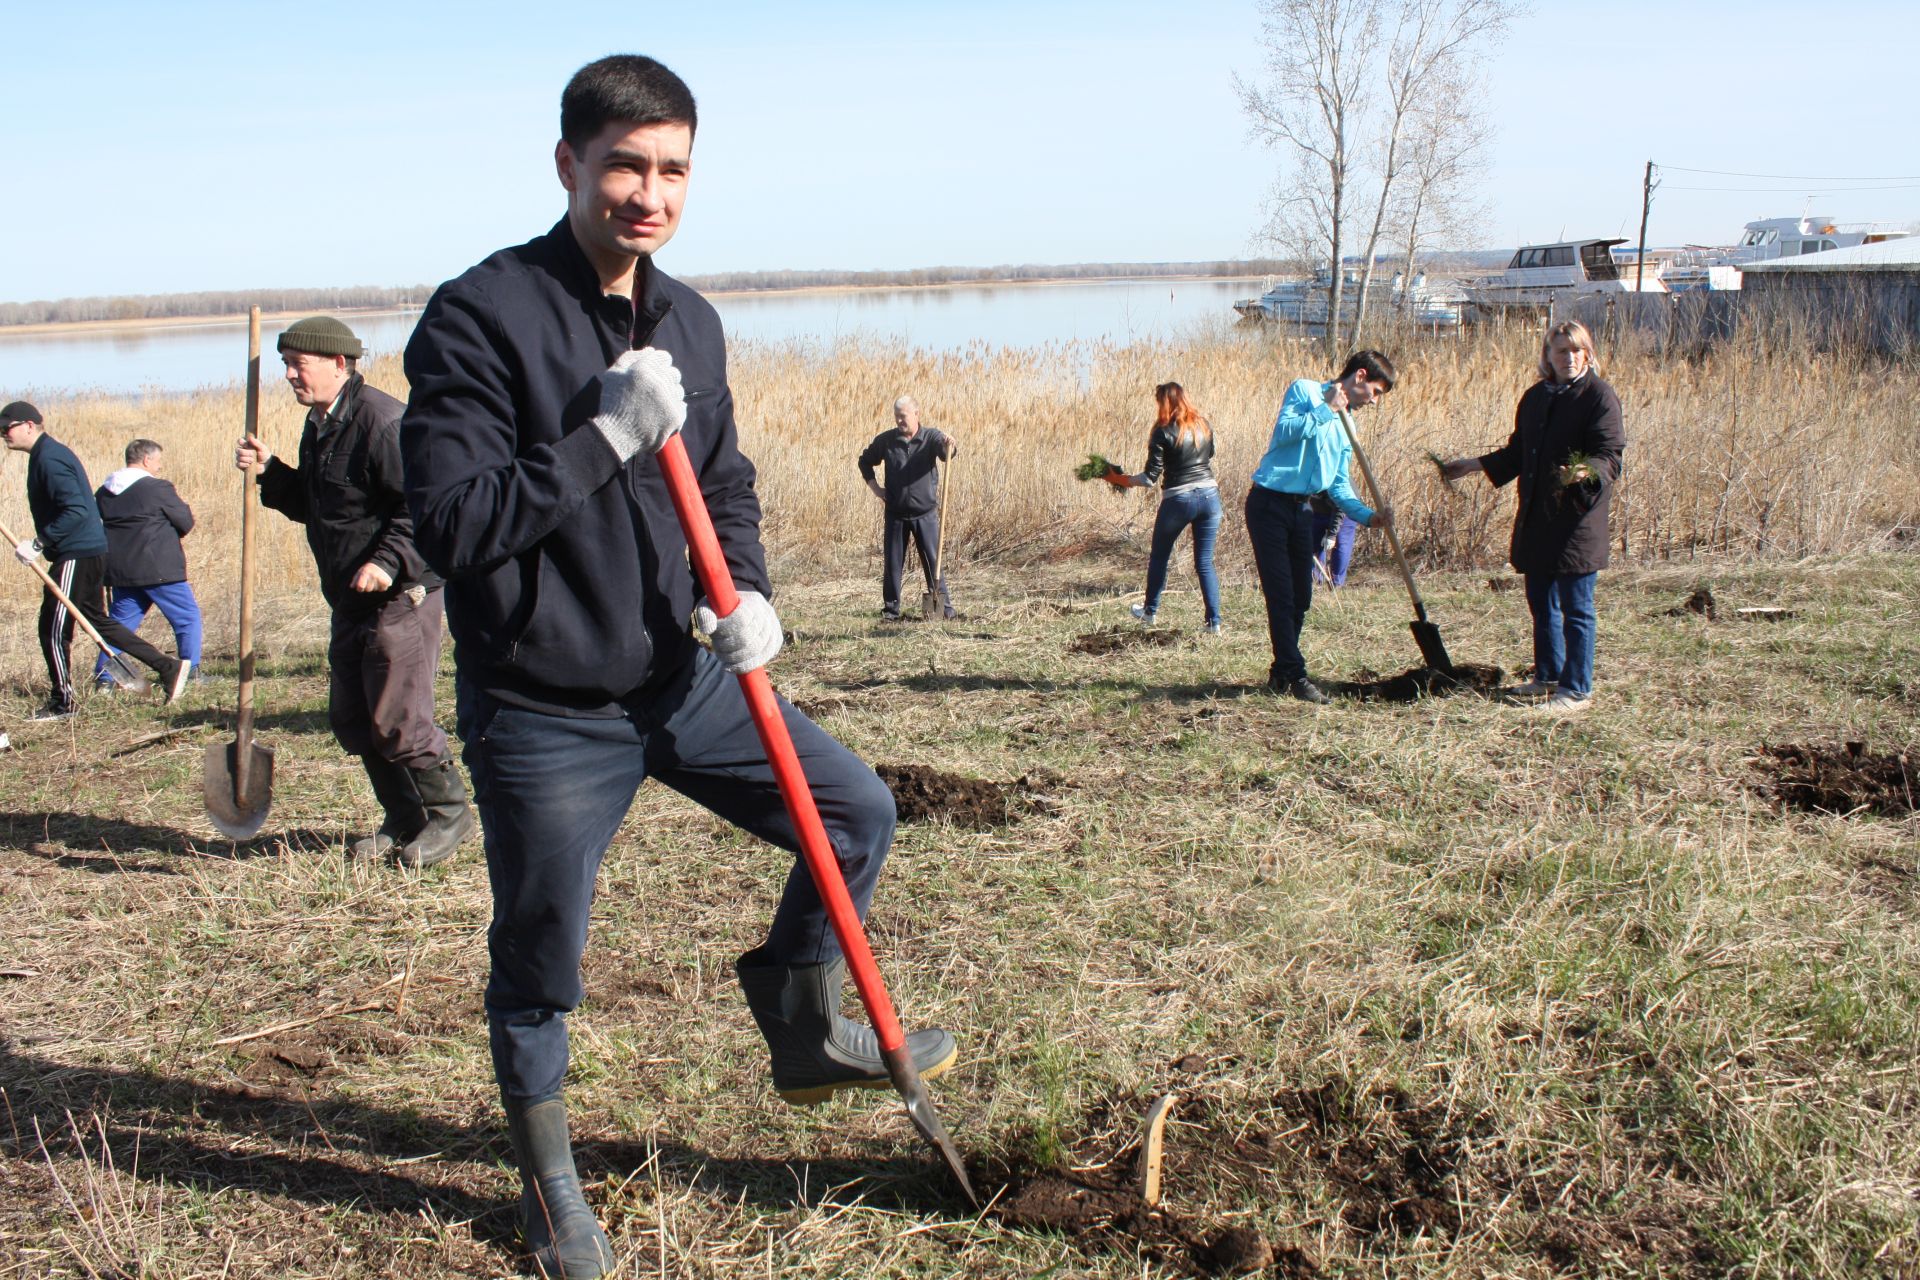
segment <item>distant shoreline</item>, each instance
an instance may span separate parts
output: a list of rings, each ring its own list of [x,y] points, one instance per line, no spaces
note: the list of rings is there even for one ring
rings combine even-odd
[[[1275,273],[1253,272],[1242,275],[1201,274],[1070,276],[1040,278],[960,280],[918,284],[847,284],[701,290],[704,296],[718,298],[896,292],[934,292],[973,288],[1015,288],[1104,283],[1171,284],[1264,279]],[[246,312],[214,315],[101,320],[57,321],[0,326],[0,342],[11,337],[90,334],[240,326],[247,323]],[[420,313],[422,305],[319,309],[346,319]],[[316,313],[314,309],[262,312],[262,324],[287,321]]]

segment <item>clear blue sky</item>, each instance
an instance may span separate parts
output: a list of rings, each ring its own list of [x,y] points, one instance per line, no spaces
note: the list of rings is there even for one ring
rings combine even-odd
[[[494,249],[543,231],[562,209],[551,161],[560,87],[578,65],[606,52],[648,52],[683,74],[702,112],[687,220],[662,262],[674,271],[1204,259],[1251,254],[1276,159],[1248,143],[1229,77],[1259,72],[1258,18],[1247,0],[877,3],[626,5],[527,3],[293,5],[73,3],[8,5],[9,72],[0,108],[0,299],[299,285],[402,284],[445,279]],[[1776,2],[1669,4],[1633,0],[1599,7],[1540,2],[1491,61],[1483,93],[1495,133],[1482,248],[1577,234],[1635,234],[1642,163],[1759,173],[1851,177],[1920,173],[1906,79],[1920,22],[1914,5],[1865,0],[1836,11]],[[1655,204],[1653,242],[1727,242],[1748,218],[1819,211],[1849,220],[1920,217],[1920,189],[1844,192],[1852,184],[1749,180],[1671,173]],[[1681,185],[1785,188],[1777,191],[1683,192]]]

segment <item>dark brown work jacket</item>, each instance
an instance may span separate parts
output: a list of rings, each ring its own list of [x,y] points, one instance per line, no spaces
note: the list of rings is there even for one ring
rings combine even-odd
[[[1498,487],[1518,478],[1518,495],[1510,558],[1513,568],[1524,574],[1583,575],[1607,566],[1610,542],[1608,519],[1612,494],[1620,476],[1626,441],[1619,398],[1609,385],[1590,372],[1557,393],[1551,383],[1537,383],[1523,394],[1516,410],[1514,431],[1505,446],[1478,458],[1489,478]],[[1596,480],[1562,488],[1557,473],[1573,454],[1585,454],[1597,475]]]

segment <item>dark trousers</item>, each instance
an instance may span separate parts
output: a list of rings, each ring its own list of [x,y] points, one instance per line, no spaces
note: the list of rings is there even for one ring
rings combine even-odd
[[[329,723],[338,742],[349,753],[357,756],[374,755],[412,769],[423,769],[449,756],[447,737],[434,721],[434,682],[440,646],[443,605],[442,591],[434,588],[416,605],[404,591],[367,614],[333,613],[329,657],[330,672]]]
[[[910,536],[916,546],[924,580],[930,584],[936,583],[935,556],[939,541],[939,517],[936,511],[919,515],[886,515],[883,540],[884,563],[883,574],[883,609],[890,614],[899,614],[906,546]],[[946,613],[952,615],[953,609],[942,574],[936,588]]]
[[[49,567],[49,575],[114,652],[124,652],[164,676],[174,661],[109,616],[105,607],[103,587],[104,556],[54,560]],[[76,624],[72,612],[49,591],[44,590],[39,619],[39,637],[50,678],[52,705],[71,710],[75,701],[70,645]]]
[[[641,783],[651,776],[755,836],[795,854],[798,842],[736,679],[705,649],[645,705],[614,719],[569,718],[502,704],[462,681],[459,688],[459,729],[483,827],[493,903],[489,940],[491,972],[485,998],[496,1077],[505,1096],[533,1099],[560,1090],[568,1062],[566,1018],[583,996],[580,973],[597,871]],[[852,899],[863,920],[892,839],[896,810],[889,788],[859,759],[780,698],[782,713]],[[772,962],[817,965],[841,954],[804,861],[794,859],[764,945]]]
[[[1314,549],[1310,500],[1307,496],[1284,494],[1256,485],[1251,488],[1245,506],[1245,518],[1265,602],[1273,659],[1268,682],[1280,688],[1308,675],[1299,647],[1299,639],[1312,598],[1312,570]]]

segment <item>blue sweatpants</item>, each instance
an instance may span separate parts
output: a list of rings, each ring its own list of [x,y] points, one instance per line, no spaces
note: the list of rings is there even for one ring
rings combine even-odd
[[[138,632],[150,608],[158,608],[174,633],[177,655],[198,669],[201,665],[203,628],[200,608],[189,583],[182,581],[141,587],[110,587],[109,616],[129,630]],[[103,652],[97,660],[94,674],[96,681],[106,680],[107,657]]]

